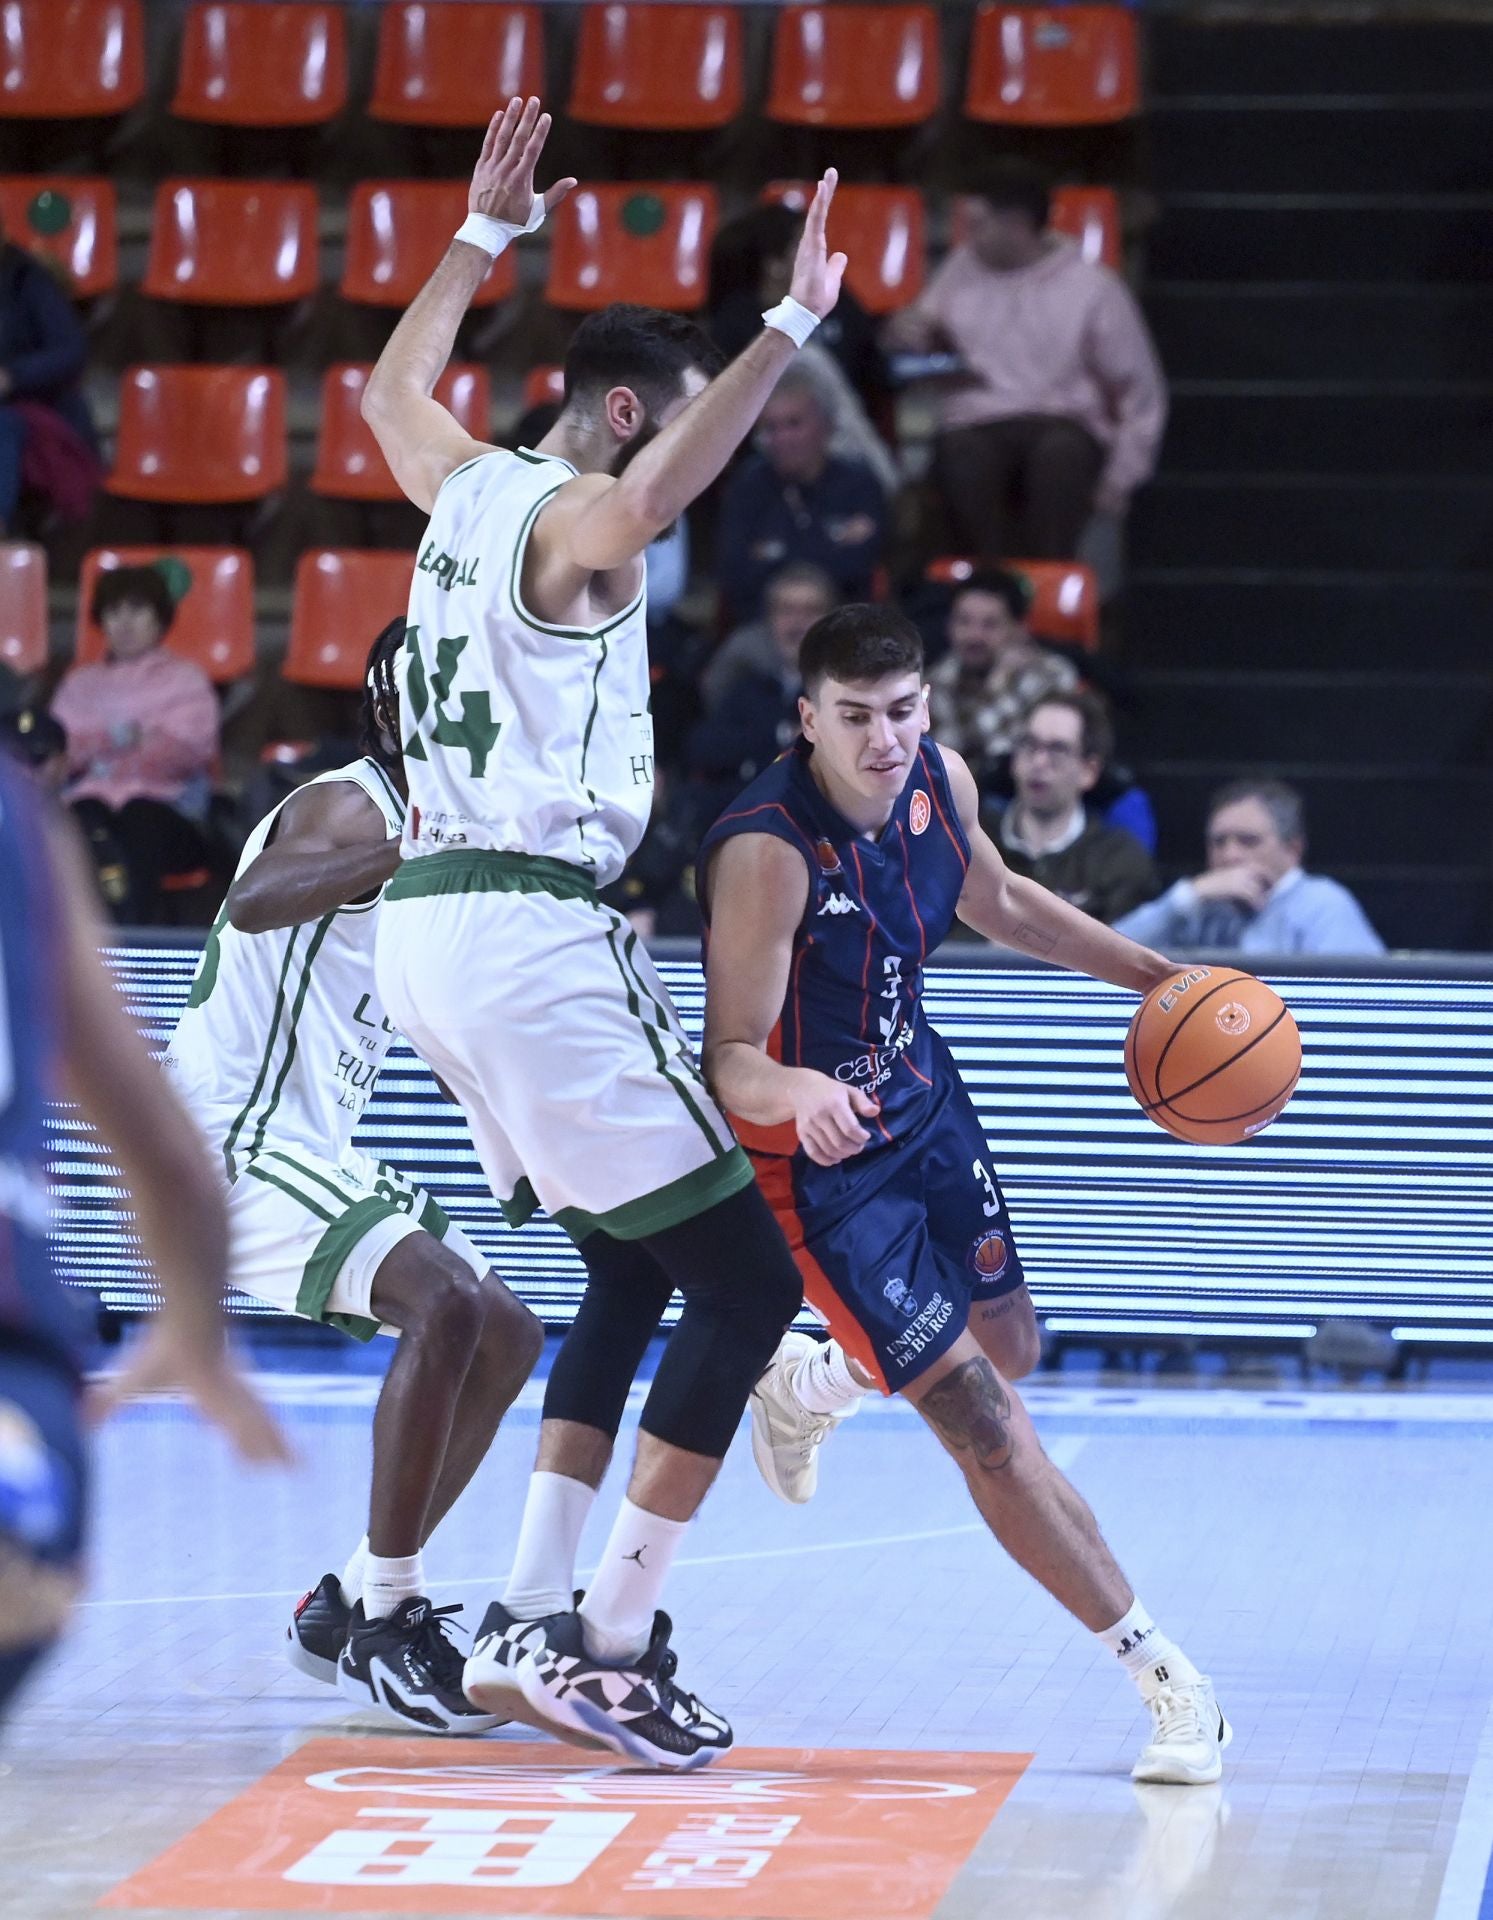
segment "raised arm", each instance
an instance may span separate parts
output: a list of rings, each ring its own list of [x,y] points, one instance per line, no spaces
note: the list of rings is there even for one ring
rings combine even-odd
[[[226,899],[230,923],[241,932],[253,934],[310,921],[369,894],[391,877],[400,862],[400,840],[390,836],[382,811],[355,781],[340,780],[315,783],[294,794],[283,806],[272,841],[235,880]]]
[[[147,1387],[178,1385],[224,1430],[245,1459],[289,1459],[289,1451],[274,1423],[227,1354],[221,1299],[226,1280],[228,1233],[224,1198],[204,1141],[157,1068],[124,1009],[96,951],[101,934],[90,903],[91,887],[71,833],[55,827],[51,847],[62,904],[61,1020],[62,1028],[61,1086],[104,1140],[124,1176],[147,1257],[162,1287],[163,1307],[115,1386],[114,1399]]]
[[[396,327],[364,391],[361,410],[404,493],[428,514],[442,483],[453,470],[492,448],[467,434],[431,393],[449,359],[460,323],[495,258],[516,232],[533,232],[577,183],[563,179],[536,197],[533,176],[552,122],[537,100],[513,98],[490,122],[468,195],[469,219],[461,231],[477,237],[454,239],[434,273]]]
[[[958,906],[959,917],[975,931],[1010,949],[1143,994],[1176,969],[1161,955],[1119,934],[1029,879],[1012,874],[980,824],[978,786],[964,761],[948,748],[939,748],[948,772],[955,803],[971,847],[971,862]]]
[[[795,935],[808,901],[808,875],[802,857],[785,842],[761,833],[730,838],[715,852],[703,880],[711,903],[711,930],[706,963],[705,1072],[718,1098],[729,1113],[754,1127],[784,1129],[784,1137],[772,1150],[790,1152],[798,1142],[818,1164],[834,1164],[858,1153],[870,1137],[860,1121],[877,1113],[876,1100],[815,1070],[788,1067],[770,1058],[766,1048],[786,999]]]
[[[611,572],[637,557],[714,482],[753,425],[801,341],[775,324],[765,327],[733,362],[611,481],[590,476],[563,489],[536,524],[534,537],[542,547],[584,573]],[[835,307],[846,263],[844,254],[827,252],[825,228],[838,177],[832,168],[819,181],[798,248],[788,300],[819,322]]]

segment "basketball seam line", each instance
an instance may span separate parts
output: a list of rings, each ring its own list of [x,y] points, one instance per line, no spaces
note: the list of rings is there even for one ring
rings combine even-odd
[[[1193,1082],[1169,1096],[1162,1096],[1160,1092],[1159,1070],[1156,1078],[1157,1098],[1155,1102],[1147,1104],[1174,1106],[1176,1101],[1185,1097],[1242,1059],[1274,1031],[1290,1011],[1282,1004],[1280,1011],[1266,1028],[1230,1057]]]

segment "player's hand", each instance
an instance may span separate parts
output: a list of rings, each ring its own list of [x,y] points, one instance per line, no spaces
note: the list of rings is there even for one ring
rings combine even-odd
[[[1195,877],[1192,883],[1194,891],[1200,900],[1238,902],[1254,913],[1263,908],[1273,888],[1273,882],[1269,874],[1255,864],[1246,864],[1210,869]]]
[[[827,254],[826,225],[829,210],[838,182],[837,170],[829,168],[820,180],[809,208],[796,256],[789,291],[791,297],[822,320],[832,311],[838,299],[848,257],[842,253]]]
[[[286,1436],[226,1348],[174,1328],[164,1319],[157,1319],[133,1346],[122,1369],[89,1393],[88,1414],[95,1423],[107,1418],[128,1400],[140,1394],[176,1390],[192,1400],[203,1417],[221,1429],[240,1458],[249,1463],[293,1465],[295,1454]]]
[[[872,1096],[815,1071],[805,1070],[796,1084],[794,1094],[794,1118],[800,1142],[815,1164],[834,1165],[856,1155],[868,1144],[871,1136],[860,1121],[876,1118],[880,1105]]]
[[[490,121],[469,191],[468,209],[522,228],[528,228],[535,202],[534,173],[552,124],[551,114],[541,111],[539,99],[514,97]],[[555,183],[542,195],[544,214],[548,215],[579,183],[569,176]]]

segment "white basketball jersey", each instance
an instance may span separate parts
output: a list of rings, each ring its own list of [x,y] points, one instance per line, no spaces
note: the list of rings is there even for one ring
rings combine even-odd
[[[236,930],[221,912],[209,936],[183,1015],[163,1059],[174,1083],[233,1175],[246,1157],[268,1144],[293,1142],[335,1162],[348,1147],[394,1035],[376,991],[373,958],[380,890],[375,899],[335,910],[312,922],[250,935]],[[347,780],[360,787],[381,810],[390,838],[403,832],[406,805],[378,763],[366,758],[318,777],[311,785]],[[253,829],[238,865],[241,874],[264,847],[281,809],[277,806]]]
[[[616,878],[646,828],[651,806],[654,768],[644,589],[626,609],[595,629],[559,627],[535,618],[522,603],[521,572],[528,536],[542,507],[576,471],[562,460],[525,451],[487,453],[450,474],[438,494],[412,582],[407,640],[398,660],[404,753],[410,796],[404,848],[407,858],[469,847],[557,859],[591,873],[600,887]]]

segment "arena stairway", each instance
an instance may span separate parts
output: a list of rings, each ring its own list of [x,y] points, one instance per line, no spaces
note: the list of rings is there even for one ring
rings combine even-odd
[[[1273,22],[1151,16],[1148,123],[1160,217],[1148,250],[1146,306],[1172,383],[1173,411],[1159,474],[1133,513],[1124,657],[1134,676],[1125,743],[1157,801],[1168,871],[1196,869],[1207,791],[1235,773],[1269,771],[1298,783],[1307,801],[1313,863],[1351,884],[1392,946],[1457,949],[1493,945],[1493,162],[1493,22]]]

